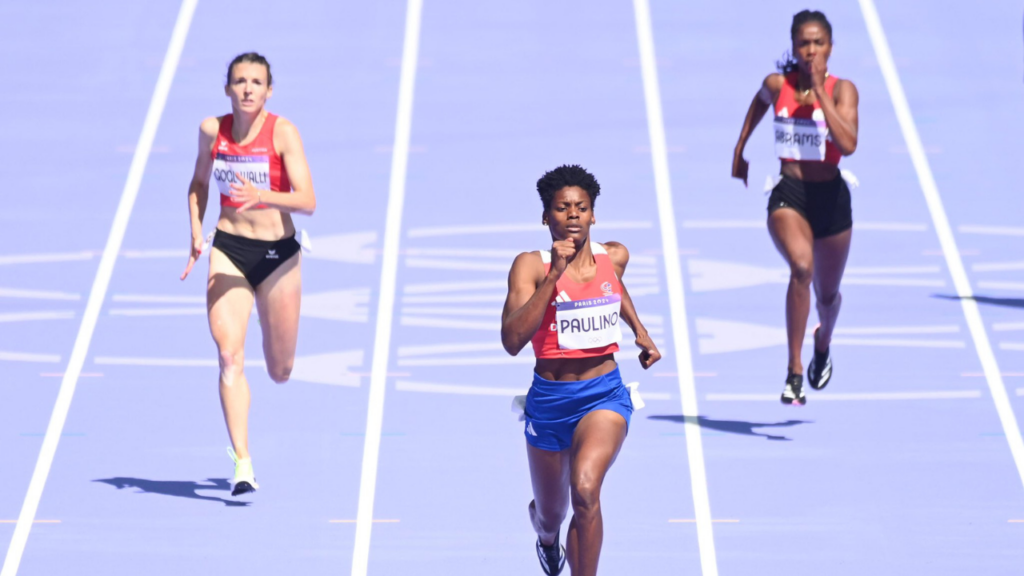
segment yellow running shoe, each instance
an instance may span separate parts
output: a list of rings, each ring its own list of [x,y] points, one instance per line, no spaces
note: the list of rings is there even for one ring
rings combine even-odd
[[[256,491],[259,487],[255,480],[251,458],[239,459],[233,448],[227,447],[228,453],[235,465],[234,477],[231,484],[232,486],[231,496],[237,496]]]

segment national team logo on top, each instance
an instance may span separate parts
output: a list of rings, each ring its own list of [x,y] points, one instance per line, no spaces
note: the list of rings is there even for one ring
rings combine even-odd
[[[613,288],[611,283],[606,281],[600,287],[604,295],[609,296],[613,294]]]

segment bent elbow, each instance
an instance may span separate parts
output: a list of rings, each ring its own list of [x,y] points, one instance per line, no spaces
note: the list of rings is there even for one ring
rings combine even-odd
[[[511,356],[517,356],[526,343],[517,342],[513,335],[506,333],[503,329],[502,334],[502,345],[505,351]]]

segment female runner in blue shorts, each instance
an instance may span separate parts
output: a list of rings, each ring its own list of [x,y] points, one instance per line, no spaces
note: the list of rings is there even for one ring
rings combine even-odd
[[[622,336],[620,318],[634,331],[642,368],[647,369],[662,357],[644,328],[621,281],[630,255],[625,246],[616,242],[597,243],[590,240],[590,228],[596,223],[593,208],[601,189],[595,178],[580,166],[562,166],[545,174],[536,184],[544,208],[541,222],[548,227],[553,241],[551,249],[519,254],[511,267],[501,332],[504,349],[514,356],[532,341],[536,358],[533,380],[525,405],[525,432],[534,496],[528,510],[538,538],[536,549],[545,574],[559,575],[567,558],[574,576],[596,575],[603,535],[600,495],[601,485],[626,436],[633,405],[613,355]],[[559,530],[571,502],[573,512],[564,549],[559,545]]]

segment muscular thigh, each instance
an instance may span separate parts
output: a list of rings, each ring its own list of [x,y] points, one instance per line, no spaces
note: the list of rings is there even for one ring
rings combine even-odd
[[[776,248],[789,264],[799,263],[810,264],[813,260],[814,240],[810,225],[800,213],[792,209],[786,208],[780,208],[770,214],[768,220],[768,228]]]
[[[292,361],[296,350],[301,298],[301,252],[289,259],[279,267],[256,288],[256,300],[263,337],[264,354],[269,368],[280,363],[287,364]]]
[[[569,450],[563,450],[558,452],[545,450],[527,444],[527,451],[534,495],[537,506],[544,513],[552,513],[558,511],[564,511],[569,501],[569,473],[570,469]]]
[[[617,456],[626,437],[627,425],[621,414],[608,410],[596,410],[586,415],[580,422],[574,434],[571,450],[571,475],[574,483],[582,479],[594,480],[600,483]]]
[[[814,240],[814,283],[816,292],[820,295],[831,294],[838,291],[848,258],[852,237],[852,228],[835,235]]]
[[[245,337],[254,299],[253,291],[244,277],[234,264],[219,249],[213,248],[210,253],[210,269],[208,279],[207,299],[208,317],[211,333],[220,350],[243,351]]]

